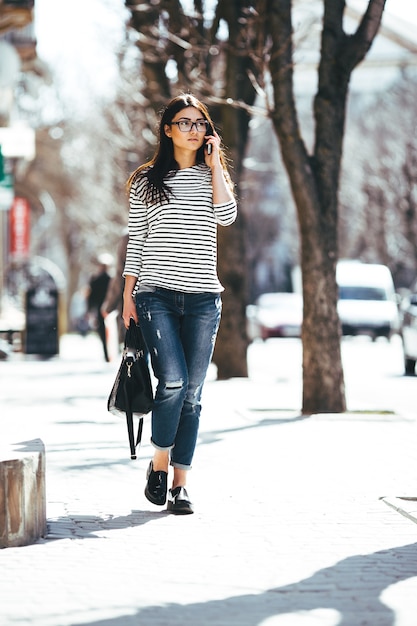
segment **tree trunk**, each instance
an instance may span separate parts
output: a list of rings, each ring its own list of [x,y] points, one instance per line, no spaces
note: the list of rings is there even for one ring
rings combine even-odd
[[[367,11],[355,35],[348,37],[343,30],[344,0],[325,0],[318,91],[315,98],[314,109],[316,128],[314,155],[309,157],[300,134],[293,91],[291,0],[270,0],[268,8],[268,24],[272,43],[270,63],[275,105],[273,121],[288,174],[297,210],[301,242],[301,261],[304,307],[302,335],[303,351],[303,415],[318,412],[343,412],[346,408],[344,381],[340,345],[341,330],[337,310],[338,291],[336,282],[338,197],[339,179],[348,85],[352,70],[365,55],[378,29],[384,6],[384,0],[370,0]]]
[[[219,277],[226,290],[222,296],[223,304],[222,320],[213,359],[217,366],[219,379],[227,379],[233,377],[248,377],[247,360],[248,339],[246,329],[247,277],[248,276],[245,245],[245,233],[246,227],[243,214],[239,213],[237,220],[232,226],[225,229],[220,227],[218,231]],[[243,39],[239,19],[242,15],[241,3],[224,1],[218,3],[217,17],[227,21],[229,32],[229,41],[225,53],[225,83],[224,92],[225,98],[252,104],[256,94],[248,75],[248,69],[253,70],[251,61],[247,54],[241,54]],[[232,175],[237,188],[242,171],[250,117],[245,110],[225,104],[221,108],[221,131],[223,140],[228,149],[232,164]]]

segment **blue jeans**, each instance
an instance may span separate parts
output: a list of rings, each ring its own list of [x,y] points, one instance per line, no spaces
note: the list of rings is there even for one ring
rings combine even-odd
[[[222,307],[220,293],[183,293],[156,287],[142,287],[136,295],[136,304],[139,321],[150,355],[153,371],[158,381],[152,415],[152,443],[158,450],[171,450],[171,466],[182,469],[190,469],[197,439],[201,409],[201,398],[203,385],[212,356],[220,320]]]

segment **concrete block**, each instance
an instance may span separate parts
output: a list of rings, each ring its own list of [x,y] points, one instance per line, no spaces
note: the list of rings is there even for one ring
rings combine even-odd
[[[47,528],[46,523],[45,455],[44,443],[39,439],[9,445],[2,445],[0,449],[0,548],[22,546],[31,544],[46,535]]]

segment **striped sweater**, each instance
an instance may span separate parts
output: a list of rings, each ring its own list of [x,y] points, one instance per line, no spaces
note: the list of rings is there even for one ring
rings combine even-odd
[[[221,204],[213,204],[211,173],[210,168],[204,164],[197,165],[177,171],[173,177],[169,177],[166,182],[172,192],[168,201],[151,204],[145,200],[147,179],[139,176],[133,184],[130,191],[129,234],[125,267],[123,275],[130,275],[138,278],[135,290],[141,285],[150,285],[188,293],[211,292],[219,292],[224,290],[217,276],[217,224],[228,226],[236,220],[237,208],[234,200]]]

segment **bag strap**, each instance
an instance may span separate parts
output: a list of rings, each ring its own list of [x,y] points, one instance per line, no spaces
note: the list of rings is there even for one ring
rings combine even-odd
[[[137,459],[136,451],[137,447],[141,442],[143,426],[143,417],[139,417],[139,422],[137,436],[135,442],[133,416],[126,388],[125,386],[125,409],[129,442],[130,447],[131,459],[133,460]]]
[[[137,446],[141,443],[144,417],[139,418],[138,430],[135,442],[133,415],[130,404],[128,400],[127,391],[125,387],[125,408],[131,456],[132,460],[137,459],[136,450]],[[141,329],[131,317],[129,327],[126,331],[124,344],[125,350],[128,348],[136,350],[134,351],[145,353],[145,345]],[[130,357],[126,357],[126,362],[132,358]]]

